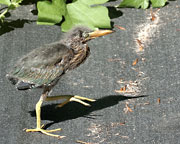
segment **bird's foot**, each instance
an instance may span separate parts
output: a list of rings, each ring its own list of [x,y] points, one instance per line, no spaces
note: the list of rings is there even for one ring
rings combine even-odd
[[[91,102],[97,101],[96,100],[88,98],[75,95],[76,96],[72,96],[64,102],[58,105],[57,107],[61,107],[68,103],[68,102],[73,101],[80,103],[86,106],[90,106],[91,105],[83,101],[83,100]]]
[[[43,129],[44,125],[43,124],[40,128],[30,129],[23,129],[27,132],[40,132],[49,136],[55,137],[60,139],[65,137],[66,136],[61,136],[53,134],[50,133],[52,132],[61,131],[61,128],[57,129],[49,130],[45,130]]]

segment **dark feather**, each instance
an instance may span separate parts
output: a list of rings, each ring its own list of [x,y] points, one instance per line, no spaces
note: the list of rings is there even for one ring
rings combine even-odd
[[[36,49],[31,52],[20,59],[15,66],[8,75],[10,81],[17,86],[18,89],[24,89],[33,88],[32,85],[35,87],[39,87],[45,85],[49,85],[55,80],[61,76],[66,71],[68,67],[67,65],[70,64],[67,62],[72,58],[73,54],[70,49],[69,49],[65,46],[62,44],[57,43],[53,43]],[[66,64],[63,63],[63,61],[68,58],[69,60],[66,60]]]
[[[20,82],[16,84],[16,88],[19,90],[25,90],[33,88],[35,86],[32,84],[26,83],[22,81],[20,81]]]

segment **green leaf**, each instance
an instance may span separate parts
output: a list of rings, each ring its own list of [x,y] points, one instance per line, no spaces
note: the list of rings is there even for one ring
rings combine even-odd
[[[110,23],[110,19],[108,15],[108,10],[106,7],[98,5],[104,3],[108,1],[109,0],[74,0],[70,3],[66,4],[64,0],[52,0],[52,2],[48,1],[42,1],[38,2],[37,6],[38,10],[38,24],[45,24],[52,25],[58,23],[62,20],[62,16],[64,16],[65,20],[61,25],[62,31],[67,31],[76,25],[85,25],[93,29],[98,28],[109,28],[111,27]]]
[[[0,4],[3,4],[8,5],[9,9],[14,9],[19,6],[19,2],[20,3],[24,0],[10,0],[12,1],[8,0],[0,0]]]
[[[168,0],[151,0],[152,6],[153,7],[161,7],[165,5],[167,1]]]
[[[98,5],[96,4],[102,4],[108,1],[109,0],[78,0],[75,2],[67,5],[67,11],[65,17],[65,22],[62,23],[62,27],[61,25],[63,31],[67,31],[71,28],[76,25],[85,25],[91,28],[91,29],[100,28],[109,28],[111,27],[110,23],[110,19],[108,15],[108,10],[106,7]]]
[[[0,0],[0,4],[10,5],[11,4],[10,0]]]
[[[65,0],[52,0],[52,2],[48,1],[40,1],[37,3],[38,13],[38,18],[37,23],[40,24],[52,25],[58,23],[62,20],[62,16],[65,15],[66,8],[66,4]]]
[[[149,5],[149,0],[123,0],[118,7],[131,7],[140,8],[141,6],[142,9],[146,9]]]
[[[140,6],[143,10],[144,9],[148,8],[150,1],[151,1],[152,5],[152,7],[160,7],[164,6],[167,1],[168,0],[127,0],[123,0],[118,7],[131,7],[140,8]]]
[[[13,2],[9,5],[9,9],[13,10],[18,7],[21,6],[17,3]]]

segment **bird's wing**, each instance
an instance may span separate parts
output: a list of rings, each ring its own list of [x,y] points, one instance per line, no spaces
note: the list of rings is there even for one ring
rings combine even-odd
[[[34,85],[34,87],[38,87],[44,85],[48,85],[58,78],[64,73],[67,68],[66,68],[72,56],[72,54],[71,50],[66,47],[65,45],[58,43],[53,43],[36,49],[31,52],[20,59],[15,66],[8,75],[9,79],[16,84],[16,82],[30,84]]]

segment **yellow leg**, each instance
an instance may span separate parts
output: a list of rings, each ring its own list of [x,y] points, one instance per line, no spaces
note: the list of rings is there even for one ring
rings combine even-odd
[[[82,101],[83,100],[89,101],[92,102],[96,101],[93,99],[91,99],[79,96],[75,95],[76,96],[63,95],[61,96],[56,96],[50,97],[46,97],[45,101],[50,101],[62,99],[66,99],[67,100],[57,106],[60,107],[61,107],[68,103],[68,102],[73,101],[80,103],[86,106],[90,106],[91,105],[87,103]]]
[[[58,128],[60,129],[49,130],[45,130],[43,129],[44,125],[41,126],[41,117],[40,119],[41,111],[41,106],[43,102],[43,100],[45,96],[44,93],[40,98],[40,99],[36,105],[36,111],[37,123],[37,127],[34,129],[26,129],[26,132],[40,132],[49,136],[51,136],[59,138],[63,138],[65,136],[61,136],[49,133],[50,132],[60,131],[62,129]]]

